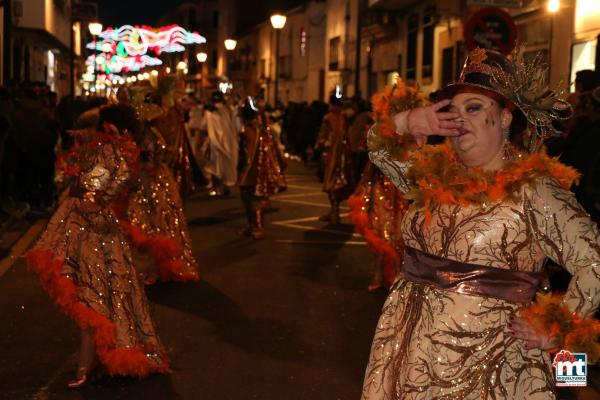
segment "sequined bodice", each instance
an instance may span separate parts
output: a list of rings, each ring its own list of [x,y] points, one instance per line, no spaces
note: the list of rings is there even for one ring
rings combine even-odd
[[[467,263],[531,272],[540,271],[546,257],[541,248],[534,239],[530,221],[532,217],[531,202],[529,198],[525,198],[518,204],[510,202],[478,206],[441,205],[432,210],[431,220],[427,222],[423,211],[409,209],[402,222],[403,239],[406,245],[437,256]]]

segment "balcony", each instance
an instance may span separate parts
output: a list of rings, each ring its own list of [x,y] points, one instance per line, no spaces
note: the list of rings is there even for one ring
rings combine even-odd
[[[420,2],[419,0],[368,0],[368,7],[373,9],[384,10],[398,10],[406,8]]]
[[[370,10],[363,15],[363,20],[361,21],[362,29],[362,35],[369,36],[374,39],[379,39],[389,37],[395,37],[398,33],[398,27],[396,21],[396,16],[394,12],[375,10]]]

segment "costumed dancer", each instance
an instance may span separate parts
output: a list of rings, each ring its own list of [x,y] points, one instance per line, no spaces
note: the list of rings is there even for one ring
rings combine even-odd
[[[401,193],[388,178],[383,175],[378,168],[371,163],[367,163],[364,172],[356,190],[348,200],[348,204],[350,208],[349,218],[355,227],[356,231],[363,236],[371,250],[375,253],[374,272],[368,287],[368,291],[374,291],[380,288],[389,288],[399,273],[402,256],[404,250],[401,235],[400,223],[406,208],[406,201]]]
[[[204,120],[205,127],[208,133],[210,160],[205,168],[212,176],[213,189],[208,193],[213,196],[219,196],[226,195],[230,192],[230,188],[236,184],[237,178],[237,169],[239,153],[239,123],[232,109],[226,104],[224,96],[221,92],[216,91],[211,94],[212,107],[207,107]]]
[[[242,125],[240,140],[240,166],[239,183],[241,198],[244,205],[249,227],[242,232],[247,236],[251,236],[255,239],[265,238],[263,214],[264,210],[268,203],[269,197],[286,189],[287,184],[283,171],[285,167],[285,163],[267,122],[265,114],[254,105],[253,99],[249,97],[241,111]]]
[[[369,136],[370,158],[411,201],[402,221],[402,233],[405,249],[402,273],[393,284],[376,328],[362,393],[362,399],[555,399],[553,374],[548,351],[564,349],[574,352],[586,352],[591,363],[598,361],[600,350],[598,342],[599,323],[590,319],[600,303],[600,236],[596,227],[568,190],[578,173],[539,151],[540,142],[554,131],[553,121],[570,115],[570,106],[545,85],[546,68],[538,58],[526,63],[518,50],[510,61],[498,52],[476,49],[468,57],[458,82],[440,91],[441,101],[432,105],[398,112],[391,105],[385,114],[392,116],[377,121]],[[565,296],[539,295],[537,303],[531,304],[540,285],[544,263],[548,257],[574,274]],[[534,125],[523,148],[510,140],[527,129],[528,122]],[[449,136],[447,143],[435,146],[423,144],[431,134]],[[392,145],[388,138],[399,134],[402,146]],[[387,91],[382,100],[392,105],[394,94]]]
[[[165,161],[172,171],[177,183],[182,198],[185,198],[195,191],[195,182],[190,159],[191,155],[191,151],[186,132],[184,117],[181,101],[185,96],[185,92],[182,86],[183,82],[174,76],[160,77],[155,95],[166,112],[155,122],[155,126],[161,134],[166,142],[167,149]]]
[[[161,134],[153,125],[165,112],[160,106],[144,101],[147,88],[135,87],[131,89],[132,103],[141,121],[140,127],[131,133],[141,150],[139,178],[134,189],[127,195],[124,216],[119,220],[130,241],[136,248],[151,254],[152,267],[145,271],[146,276],[144,282],[148,284],[155,283],[158,278],[163,282],[171,281],[180,282],[199,281],[198,264],[193,254],[191,240],[181,199],[175,179],[165,160],[167,146]],[[138,270],[143,269],[138,265]]]
[[[44,288],[62,311],[76,322],[82,331],[80,352],[76,379],[68,383],[69,388],[77,388],[87,383],[98,360],[111,375],[128,375],[142,377],[151,373],[165,373],[170,370],[156,332],[143,287],[138,280],[132,263],[130,250],[110,206],[111,202],[127,183],[130,175],[129,165],[134,165],[138,152],[137,146],[128,138],[124,127],[117,127],[106,117],[115,113],[114,105],[100,110],[101,131],[93,139],[72,149],[63,161],[66,166],[65,174],[73,177],[69,196],[58,208],[38,242],[26,255],[28,267],[38,273]]]
[[[375,253],[374,273],[368,288],[370,292],[382,287],[389,288],[400,272],[404,247],[400,225],[407,207],[407,201],[401,191],[371,162],[367,162],[360,181],[354,193],[348,200],[350,211],[349,217],[356,229],[365,239],[370,249]],[[405,87],[402,81],[398,80],[394,89],[393,107],[396,112],[428,104],[423,93],[411,87]],[[376,93],[372,100],[375,105],[374,113],[377,119],[383,119],[385,111],[381,107],[381,95]],[[399,136],[391,136],[390,145],[399,145]],[[359,137],[354,140],[360,141]],[[364,140],[366,146],[366,136]]]
[[[339,207],[341,202],[351,195],[355,187],[355,178],[352,163],[351,149],[348,138],[348,123],[343,112],[341,99],[334,94],[330,98],[328,114],[324,118],[320,130],[316,147],[323,152],[322,156],[324,164],[323,191],[327,193],[331,208],[329,213],[318,219],[322,221],[327,221],[331,224],[335,225],[340,223]]]

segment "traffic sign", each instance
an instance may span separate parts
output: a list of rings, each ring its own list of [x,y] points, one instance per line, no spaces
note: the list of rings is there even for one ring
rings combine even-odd
[[[506,12],[498,8],[491,7],[482,9],[474,13],[467,21],[464,25],[464,35],[465,43],[468,49],[472,50],[477,47],[496,50],[506,55],[510,54],[516,44],[517,30],[513,18]]]

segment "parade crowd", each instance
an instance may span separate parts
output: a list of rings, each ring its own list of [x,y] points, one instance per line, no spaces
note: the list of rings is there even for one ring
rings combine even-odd
[[[518,308],[533,298],[545,256],[569,270],[584,295],[571,288],[564,303],[584,316],[597,309],[597,279],[592,277],[599,254],[590,255],[597,241],[595,224],[564,195],[577,177],[573,170],[546,156],[539,143],[547,138],[548,153],[581,172],[574,194],[596,224],[600,213],[600,80],[594,71],[578,72],[575,92],[568,100],[574,116],[544,118],[547,109],[534,114],[539,128],[522,149],[517,144],[531,119],[529,109],[481,75],[502,65],[504,75],[515,67],[502,57],[482,67],[495,54],[471,55],[459,83],[429,96],[398,81],[393,89],[375,95],[371,101],[332,94],[327,105],[319,102],[269,106],[264,99],[213,92],[206,101],[185,92],[184,85],[176,76],[160,75],[156,83],[144,82],[122,87],[113,99],[61,101],[43,85],[29,85],[14,92],[0,91],[2,212],[7,215],[31,210],[54,211],[46,230],[27,256],[28,267],[37,273],[50,296],[81,328],[81,345],[77,375],[68,385],[73,389],[87,384],[93,370],[100,366],[112,375],[143,375],[169,372],[169,361],[154,326],[143,286],[167,281],[186,282],[199,280],[202,261],[194,258],[183,206],[186,198],[199,189],[215,197],[230,196],[236,186],[249,224],[239,234],[259,241],[269,234],[264,220],[270,197],[287,189],[285,170],[290,161],[314,165],[331,207],[319,220],[331,226],[340,224],[340,204],[348,200],[351,221],[374,253],[374,272],[367,289],[391,289],[376,331],[362,398],[425,398],[419,392],[464,399],[474,392],[494,398],[509,386],[517,398],[552,398],[543,351],[553,348],[545,336],[535,333],[517,314]],[[418,272],[441,263],[448,270],[507,281],[506,292],[487,286],[454,290],[451,283]],[[481,158],[491,170],[507,175],[463,171],[456,165],[477,166]],[[556,224],[550,224],[533,210],[551,210]],[[478,130],[489,135],[472,143],[469,134]],[[511,219],[505,227],[489,225],[489,220]],[[518,292],[509,286],[526,281],[528,286]],[[523,384],[512,378],[518,369],[524,375]],[[576,226],[585,226],[585,232],[570,236]],[[68,195],[58,205],[58,188]],[[482,192],[482,185],[497,189]],[[416,338],[428,339],[425,347]]]

